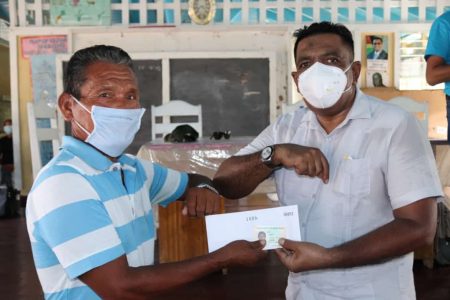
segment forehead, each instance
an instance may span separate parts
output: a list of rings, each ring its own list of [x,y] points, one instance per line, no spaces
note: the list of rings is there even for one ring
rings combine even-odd
[[[341,55],[346,55],[349,57],[351,56],[351,52],[350,48],[342,39],[339,35],[330,33],[322,33],[306,37],[299,42],[297,48],[296,54],[296,58],[304,56],[319,56],[325,53],[335,52]]]
[[[99,61],[91,64],[86,68],[85,73],[85,84],[92,84],[92,82],[99,84],[110,81],[115,81],[125,83],[131,83],[138,84],[134,73],[131,68],[126,65],[122,64],[117,64],[106,62]]]

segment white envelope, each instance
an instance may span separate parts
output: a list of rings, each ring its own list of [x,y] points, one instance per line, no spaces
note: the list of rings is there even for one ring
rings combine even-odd
[[[223,214],[206,216],[205,219],[209,252],[212,252],[235,240],[241,240],[256,241],[260,237],[266,240],[265,250],[280,248],[277,240],[281,237],[298,241],[301,240],[297,205],[287,206]]]

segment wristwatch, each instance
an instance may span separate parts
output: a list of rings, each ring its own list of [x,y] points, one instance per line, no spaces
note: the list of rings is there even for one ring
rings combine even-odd
[[[215,188],[212,186],[206,183],[202,183],[198,185],[195,187],[200,188],[204,188],[209,190],[217,194],[218,195],[220,195],[216,188]]]
[[[273,165],[273,157],[275,150],[274,146],[266,146],[261,152],[261,153],[260,157],[262,162],[269,167],[272,168],[277,167]]]

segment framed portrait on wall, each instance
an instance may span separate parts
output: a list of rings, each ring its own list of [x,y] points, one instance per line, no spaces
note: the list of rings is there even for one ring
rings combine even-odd
[[[363,41],[363,67],[365,67],[365,87],[385,87],[392,86],[392,77],[391,66],[392,54],[390,42],[390,34],[386,33],[382,34],[364,34],[362,41]]]

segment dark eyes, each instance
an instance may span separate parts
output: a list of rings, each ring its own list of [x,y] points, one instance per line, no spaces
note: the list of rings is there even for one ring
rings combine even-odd
[[[112,93],[108,92],[103,92],[98,95],[99,98],[114,98],[114,95]],[[126,98],[128,100],[137,100],[137,96],[134,94],[129,94],[131,95],[127,95]]]
[[[111,94],[107,92],[103,92],[105,93],[100,93],[99,96],[101,98],[110,98],[111,96]]]
[[[309,62],[301,62],[298,67],[300,69],[304,69],[308,67],[309,67]]]
[[[340,61],[338,58],[334,57],[330,57],[320,60],[321,63],[329,65],[338,66],[340,65]],[[298,70],[303,70],[308,68],[313,64],[316,62],[307,61],[303,61],[298,64]]]
[[[328,58],[327,60],[326,58],[326,62],[329,64],[333,64],[334,65],[338,63],[340,61],[336,58]]]

